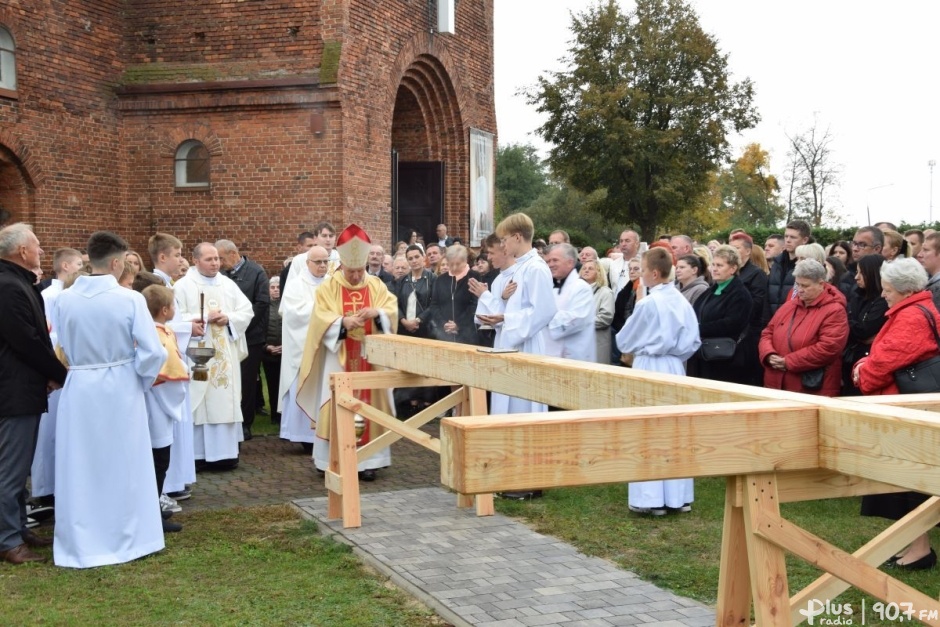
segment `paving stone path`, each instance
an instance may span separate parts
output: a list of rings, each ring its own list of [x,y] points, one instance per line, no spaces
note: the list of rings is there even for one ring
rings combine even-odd
[[[392,446],[392,467],[382,470],[374,483],[361,483],[363,527],[344,531],[341,521],[326,521],[326,491],[308,456],[298,444],[287,443],[274,436],[258,436],[242,444],[239,468],[229,472],[201,472],[193,489],[193,498],[182,503],[184,512],[240,506],[254,506],[294,502],[306,516],[319,521],[323,532],[351,545],[361,558],[455,625],[514,627],[542,625],[589,626],[633,625],[702,626],[715,624],[715,610],[663,590],[606,561],[585,556],[559,540],[536,533],[524,525],[503,516],[476,517],[471,509],[457,509],[455,496],[440,487],[439,457],[419,446],[403,440]],[[423,429],[437,437],[439,427],[433,422]]]

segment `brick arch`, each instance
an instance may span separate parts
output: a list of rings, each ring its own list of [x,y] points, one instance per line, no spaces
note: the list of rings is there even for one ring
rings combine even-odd
[[[23,179],[26,188],[33,189],[41,185],[45,178],[43,170],[38,159],[21,138],[12,134],[8,130],[0,129],[0,148],[5,148],[10,154],[13,161],[17,166]]]
[[[166,157],[175,158],[177,150],[182,143],[189,140],[196,140],[201,142],[207,149],[211,157],[219,157],[222,153],[222,143],[219,137],[210,129],[208,125],[199,123],[190,127],[179,127],[172,129],[162,142],[161,153]]]
[[[442,37],[432,37],[427,33],[419,33],[404,44],[389,72],[390,79],[387,86],[385,110],[393,115],[399,86],[406,74],[421,57],[434,60],[440,67],[441,71],[440,75],[446,78],[445,82],[456,103],[463,120],[475,120],[479,118],[474,99],[470,97],[463,85],[455,63]]]

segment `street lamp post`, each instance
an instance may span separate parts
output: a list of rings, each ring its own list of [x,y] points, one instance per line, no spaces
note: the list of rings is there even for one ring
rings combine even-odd
[[[936,162],[933,158],[928,161],[928,165],[930,173],[930,185],[929,208],[929,220],[932,225],[933,222],[932,218],[933,200],[933,172]]]

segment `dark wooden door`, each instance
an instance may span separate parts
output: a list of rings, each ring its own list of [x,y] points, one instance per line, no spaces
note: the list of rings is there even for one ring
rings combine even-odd
[[[393,244],[398,241],[406,241],[411,230],[417,231],[427,242],[434,238],[437,225],[443,222],[444,199],[444,162],[398,162],[393,153]]]

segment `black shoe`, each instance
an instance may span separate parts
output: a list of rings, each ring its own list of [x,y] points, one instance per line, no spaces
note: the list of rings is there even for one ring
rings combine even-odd
[[[312,454],[313,448],[313,443],[305,442],[301,442],[302,448],[305,454]]]
[[[527,491],[517,491],[501,492],[497,494],[500,498],[511,500],[520,500],[518,501],[531,500],[537,498],[541,498],[544,493],[540,490],[529,490]]]
[[[164,520],[162,524],[164,533],[171,533],[180,532],[183,527],[181,524],[168,521]]]
[[[915,561],[907,564],[901,564],[896,561],[889,567],[901,570],[926,570],[934,568],[937,562],[937,553],[931,548],[930,553]]]
[[[168,520],[173,516],[173,512],[171,511],[161,511],[161,516],[164,521]]]
[[[250,427],[243,427],[243,431],[244,441],[248,441],[252,440],[253,436]]]
[[[375,481],[376,477],[376,471],[372,469],[368,469],[370,470],[365,470],[358,473],[358,477],[360,481],[370,482]]]

